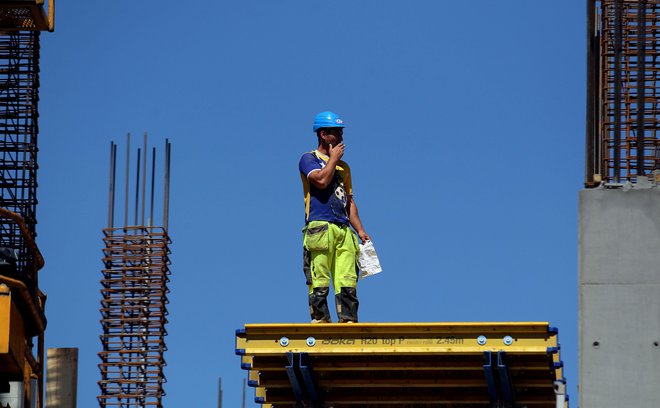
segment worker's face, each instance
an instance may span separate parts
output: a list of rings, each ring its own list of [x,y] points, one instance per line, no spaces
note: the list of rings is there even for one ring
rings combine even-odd
[[[335,146],[342,142],[343,140],[343,128],[329,128],[325,130],[325,135],[324,139],[326,143]]]

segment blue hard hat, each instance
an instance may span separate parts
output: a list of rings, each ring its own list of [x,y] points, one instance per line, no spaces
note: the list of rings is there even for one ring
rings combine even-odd
[[[314,122],[313,129],[314,132],[321,128],[330,128],[335,127],[344,128],[345,126],[343,120],[336,114],[332,112],[326,111],[320,113],[316,115]]]

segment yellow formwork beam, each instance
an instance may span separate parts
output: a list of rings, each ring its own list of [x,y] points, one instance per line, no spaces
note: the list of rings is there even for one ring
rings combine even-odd
[[[544,353],[550,348],[557,348],[557,333],[552,331],[547,322],[525,322],[523,323],[369,323],[347,324],[247,324],[243,330],[237,331],[236,348],[241,354],[254,355],[273,355],[291,352],[346,354],[383,353],[401,354],[448,353],[477,353],[487,351],[503,351],[519,353]]]

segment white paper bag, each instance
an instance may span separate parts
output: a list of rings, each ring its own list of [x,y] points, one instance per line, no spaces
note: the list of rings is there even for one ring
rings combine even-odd
[[[360,251],[358,259],[358,264],[361,271],[360,275],[360,279],[380,273],[382,270],[379,260],[377,256],[375,248],[371,240],[359,245]]]

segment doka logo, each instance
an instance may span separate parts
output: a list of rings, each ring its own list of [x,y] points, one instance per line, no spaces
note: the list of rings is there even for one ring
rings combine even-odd
[[[322,339],[322,344],[327,345],[353,345],[355,344],[355,340],[354,338],[350,339],[346,339],[339,337],[341,338],[330,338]]]
[[[336,118],[338,119],[335,119],[336,124],[343,124],[343,123],[342,119]]]

